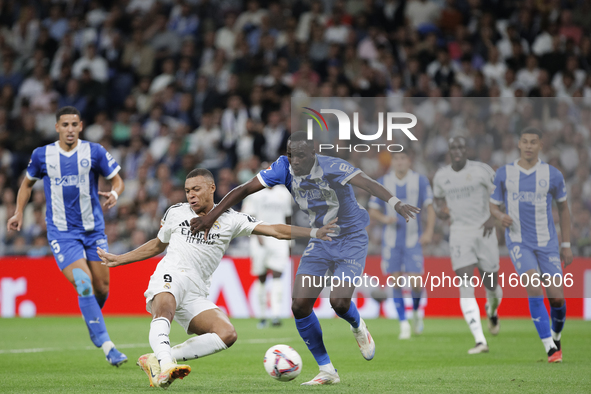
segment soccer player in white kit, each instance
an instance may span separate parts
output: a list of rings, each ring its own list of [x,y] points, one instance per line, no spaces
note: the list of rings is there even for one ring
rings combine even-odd
[[[256,289],[260,307],[260,316],[261,320],[257,327],[262,328],[267,326],[266,312],[268,299],[265,286],[268,270],[270,270],[273,278],[271,288],[270,300],[273,326],[280,326],[281,322],[279,317],[281,312],[282,290],[281,275],[290,262],[289,242],[269,237],[255,236],[250,238],[251,273],[258,278]],[[292,196],[285,186],[278,185],[271,188],[267,188],[258,193],[252,194],[245,199],[242,208],[242,212],[253,216],[266,223],[287,224],[291,218],[292,210]]]
[[[192,369],[187,365],[178,365],[175,360],[188,360],[203,357],[226,349],[236,341],[237,335],[227,316],[212,302],[207,299],[211,278],[231,240],[237,236],[262,235],[270,236],[280,239],[305,238],[312,235],[323,240],[333,240],[326,235],[335,228],[336,219],[320,229],[309,229],[282,224],[270,225],[228,208],[215,222],[206,239],[202,231],[192,236],[189,223],[190,217],[202,216],[213,209],[214,178],[207,169],[195,169],[188,174],[185,183],[185,190],[188,202],[173,205],[166,212],[161,222],[161,227],[157,237],[134,250],[122,255],[113,255],[97,247],[98,255],[106,266],[113,267],[147,259],[158,255],[168,247],[167,254],[160,262],[151,278],[145,295],[147,304],[146,309],[154,315],[150,326],[149,341],[154,352],[141,356],[137,362],[148,376],[151,386],[167,388],[174,380],[187,376]],[[173,318],[190,334],[199,335],[171,348],[169,339],[170,325]]]
[[[438,217],[444,220],[451,219],[450,236],[450,254],[453,269],[458,276],[468,278],[460,287],[460,305],[465,319],[474,337],[476,345],[467,352],[471,355],[490,351],[483,333],[480,317],[480,312],[470,280],[477,267],[486,288],[487,296],[486,312],[489,319],[489,331],[494,335],[498,334],[500,327],[498,319],[497,310],[502,298],[502,288],[497,284],[499,265],[499,255],[497,238],[494,226],[494,217],[491,216],[489,208],[489,197],[494,188],[494,181],[495,172],[486,164],[466,159],[466,140],[462,136],[449,139],[449,152],[452,164],[438,170],[433,180],[433,191]]]

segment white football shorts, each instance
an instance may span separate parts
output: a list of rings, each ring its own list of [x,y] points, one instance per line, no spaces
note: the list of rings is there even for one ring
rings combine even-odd
[[[261,245],[257,236],[250,236],[251,272],[253,276],[259,276],[265,274],[268,269],[279,272],[283,272],[290,262],[289,249],[289,242],[284,240],[279,240],[274,238],[264,237],[263,241],[264,245]]]
[[[450,252],[453,271],[476,263],[479,268],[486,272],[497,272],[499,269],[499,253],[497,237],[495,230],[487,237],[483,237],[483,228],[470,231],[451,231],[450,236]]]
[[[146,310],[151,313],[152,301],[157,294],[164,292],[169,292],[175,297],[176,303],[176,309],[174,318],[185,330],[189,335],[194,334],[188,331],[190,323],[193,318],[203,312],[217,307],[212,301],[208,300],[204,292],[195,285],[184,272],[164,264],[159,264],[150,279],[148,287],[144,294],[146,298]]]

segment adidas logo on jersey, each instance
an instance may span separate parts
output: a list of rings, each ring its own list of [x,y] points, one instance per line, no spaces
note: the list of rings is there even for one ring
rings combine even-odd
[[[185,221],[179,224],[179,226],[183,226],[190,227],[190,224],[188,220],[185,220]]]

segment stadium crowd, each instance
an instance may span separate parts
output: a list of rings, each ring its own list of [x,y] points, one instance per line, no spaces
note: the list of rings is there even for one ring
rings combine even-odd
[[[120,163],[126,188],[115,209],[105,212],[107,234],[112,252],[117,254],[137,247],[155,235],[165,208],[184,199],[184,176],[194,167],[208,167],[216,176],[218,200],[236,185],[255,176],[263,163],[273,161],[282,153],[291,130],[291,98],[338,97],[385,97],[400,104],[410,99],[419,119],[416,131],[419,141],[411,145],[415,170],[430,176],[447,161],[447,138],[454,135],[468,136],[471,158],[488,163],[495,169],[518,158],[517,134],[524,125],[537,124],[545,131],[543,159],[561,170],[566,179],[573,218],[571,238],[575,255],[591,256],[591,179],[590,175],[591,119],[591,2],[579,0],[525,1],[461,0],[271,1],[209,0],[0,0],[0,222],[5,224],[15,209],[15,193],[34,148],[56,140],[55,113],[60,106],[73,105],[82,112],[85,128],[82,139],[101,143]],[[5,225],[0,226],[0,255],[51,256],[45,235],[43,186],[37,182],[21,233],[7,233]],[[489,117],[459,116],[451,101],[440,97],[492,97]],[[368,160],[359,154],[341,154],[375,178],[388,169],[389,157],[380,154]],[[426,248],[426,254],[448,255],[446,226],[438,221],[433,244]],[[558,99],[556,106],[535,104],[553,97]],[[373,252],[378,251],[379,236],[371,238]]]

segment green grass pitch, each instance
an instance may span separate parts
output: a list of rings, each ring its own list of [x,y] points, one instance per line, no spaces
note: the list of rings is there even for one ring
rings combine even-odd
[[[235,320],[239,340],[232,348],[218,354],[189,362],[193,372],[186,378],[173,384],[167,392],[239,393],[250,392],[327,392],[376,393],[395,392],[436,393],[482,392],[499,393],[510,392],[591,393],[591,322],[569,319],[562,337],[564,360],[562,364],[549,365],[531,320],[501,319],[501,333],[496,337],[488,336],[491,353],[471,356],[466,352],[474,343],[463,319],[426,319],[424,334],[405,341],[398,341],[398,322],[384,319],[368,320],[367,324],[377,344],[375,359],[369,362],[363,359],[346,323],[339,319],[321,320],[326,345],[332,360],[341,377],[341,385],[303,388],[301,383],[314,377],[318,370],[314,360],[296,331],[293,319],[286,319],[282,327],[257,330],[255,320]],[[162,389],[148,387],[148,379],[135,363],[139,356],[150,351],[147,338],[150,318],[106,318],[111,338],[129,358],[129,362],[118,369],[107,364],[100,349],[93,348],[81,317],[56,318],[0,319],[0,392],[38,393],[42,392],[79,393],[110,392],[157,392]],[[269,346],[280,343],[289,344],[299,352],[303,360],[303,373],[294,381],[285,383],[274,381],[264,371],[262,359]],[[174,345],[189,338],[175,322],[170,337]]]

